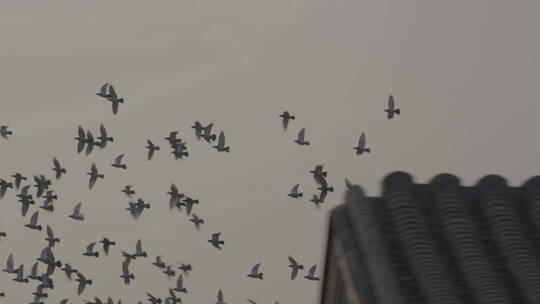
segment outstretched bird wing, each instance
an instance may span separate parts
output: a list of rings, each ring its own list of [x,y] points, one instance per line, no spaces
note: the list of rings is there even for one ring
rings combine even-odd
[[[225,146],[225,136],[223,131],[221,131],[218,139],[218,146],[223,147]]]
[[[388,110],[393,111],[395,107],[395,103],[394,99],[392,95],[390,95],[388,101]]]
[[[303,142],[305,137],[305,128],[303,128],[299,131],[298,136],[298,141]]]

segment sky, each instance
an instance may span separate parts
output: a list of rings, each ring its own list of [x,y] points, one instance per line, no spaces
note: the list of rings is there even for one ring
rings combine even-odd
[[[53,214],[40,210],[39,223],[51,226],[61,241],[53,250],[57,258],[74,266],[95,282],[78,298],[75,284],[58,271],[47,304],[67,298],[76,303],[96,297],[122,299],[125,304],[144,300],[146,291],[163,298],[175,283],[150,264],[158,254],[167,263],[192,263],[193,271],[184,279],[188,293],[182,297],[184,303],[215,303],[218,289],[222,289],[227,303],[246,303],[247,298],[263,303],[317,303],[322,284],[304,279],[305,271],[291,282],[287,256],[291,255],[307,267],[318,264],[317,273],[322,278],[329,210],[342,202],[346,178],[362,187],[369,196],[379,196],[381,179],[393,170],[409,171],[420,184],[442,172],[457,174],[464,185],[473,185],[485,174],[501,174],[515,187],[538,173],[538,130],[540,63],[538,1],[501,1],[298,0],[68,1],[4,1],[0,2],[0,89],[0,125],[9,125],[14,133],[10,140],[0,139],[0,178],[8,179],[16,170],[29,177],[42,173],[53,179],[52,158],[57,157],[68,172],[51,186],[59,196]],[[36,206],[22,219],[14,191],[10,190],[0,202],[0,230],[9,233],[0,243],[1,268],[10,253],[29,270],[45,244],[45,233],[24,228]],[[172,182],[184,193],[201,201],[193,210],[206,221],[197,232],[184,212],[169,211],[167,191]],[[115,141],[88,156],[76,153],[77,126],[99,133],[99,124],[105,125]],[[224,131],[231,153],[219,153],[204,141],[197,141],[190,127],[195,120],[214,124],[214,132]],[[3,271],[0,275],[0,291],[6,292],[5,303],[30,303],[36,283],[19,284]],[[317,164],[325,164],[329,184],[336,187],[319,210],[308,200],[318,187],[309,172]],[[132,253],[139,238],[150,258],[133,260],[130,267],[136,278],[129,286],[121,281],[121,249]],[[137,196],[152,204],[136,221],[124,210],[129,200],[120,190],[132,184]],[[92,258],[81,256],[87,244],[106,236],[118,243],[107,257]],[[175,129],[188,144],[189,158],[175,161],[163,137]],[[110,82],[125,101],[114,116],[109,102],[94,94],[104,82]],[[388,121],[384,111],[389,94],[393,95],[402,115]],[[88,190],[88,172],[93,162],[106,177]],[[353,148],[364,131],[371,154],[356,155]],[[226,243],[220,252],[207,242],[213,232],[221,232]],[[149,163],[146,159],[146,139],[162,146]],[[278,115],[286,110],[297,117],[284,132]],[[67,217],[79,201],[86,221],[77,222]],[[311,145],[302,147],[293,142],[302,126]],[[263,281],[246,277],[253,265],[260,262]],[[128,167],[125,171],[109,166],[121,152]],[[286,195],[297,182],[305,197],[295,200]]]

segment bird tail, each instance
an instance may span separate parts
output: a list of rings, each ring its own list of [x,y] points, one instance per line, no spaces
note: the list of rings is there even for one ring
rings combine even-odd
[[[214,134],[210,136],[210,139],[213,141],[217,140],[216,139],[216,135]]]
[[[224,148],[227,153],[231,152],[230,151],[230,147],[225,147],[227,148]]]
[[[401,112],[400,109],[396,109],[395,112],[397,115],[400,115]]]
[[[258,277],[260,277],[258,278],[262,280],[263,278],[263,273],[260,273]]]
[[[119,98],[121,99],[118,99],[119,104],[120,103],[124,103],[124,99],[123,98]]]
[[[129,276],[129,278],[134,279],[135,279],[135,277],[133,273],[132,272]]]
[[[101,174],[99,175],[98,176],[98,177],[103,179],[105,177],[103,176],[105,175]]]
[[[109,137],[106,139],[112,142],[114,141],[114,138],[113,137]]]
[[[88,280],[87,283],[88,285],[92,285],[93,281],[92,280]]]
[[[295,119],[295,116],[290,116],[289,118],[293,120]]]
[[[364,151],[364,152],[369,153],[370,153],[371,149],[370,148],[366,148]]]
[[[303,197],[303,193],[298,193],[298,197]]]
[[[55,266],[59,268],[63,265],[62,264],[61,261],[56,261]],[[59,239],[58,242],[60,242]]]

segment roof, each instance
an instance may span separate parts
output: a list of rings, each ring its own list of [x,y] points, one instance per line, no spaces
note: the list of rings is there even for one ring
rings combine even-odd
[[[328,250],[333,239],[340,238],[344,253],[344,261],[340,264],[349,280],[349,288],[354,289],[361,303],[391,304],[428,303],[533,303],[540,304],[540,176],[533,177],[520,187],[509,187],[504,178],[494,175],[485,176],[473,187],[462,186],[458,178],[449,174],[438,175],[428,184],[417,184],[406,172],[393,172],[384,179],[381,197],[365,197],[361,188],[356,185],[350,186],[346,195],[346,203],[334,209],[331,214]],[[328,273],[329,257],[328,251],[326,270]]]

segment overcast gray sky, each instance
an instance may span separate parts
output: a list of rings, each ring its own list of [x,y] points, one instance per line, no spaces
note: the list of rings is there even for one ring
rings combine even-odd
[[[8,0],[0,2],[0,87],[0,124],[9,124],[15,135],[8,141],[1,139],[1,177],[6,179],[17,170],[28,176],[45,173],[52,178],[52,157],[56,155],[69,172],[52,186],[59,196],[55,213],[40,212],[40,223],[49,224],[61,239],[54,252],[61,261],[70,263],[95,282],[77,299],[75,282],[69,283],[61,272],[54,276],[56,288],[49,292],[49,304],[68,296],[74,303],[96,296],[122,298],[127,304],[142,299],[146,291],[162,297],[173,284],[149,262],[160,253],[166,262],[189,262],[194,271],[184,279],[188,291],[183,303],[215,303],[218,288],[223,290],[226,303],[243,303],[247,297],[262,303],[316,303],[321,285],[300,277],[291,283],[287,258],[289,254],[308,267],[316,263],[322,272],[328,211],[342,200],[345,177],[362,186],[369,195],[378,195],[380,180],[390,171],[405,170],[414,175],[417,182],[426,182],[441,171],[460,175],[464,184],[473,184],[484,174],[497,173],[506,176],[513,186],[538,173],[538,133],[540,62],[538,1],[461,0],[447,1],[316,0],[46,1]],[[0,244],[0,262],[3,266],[9,253],[28,271],[45,244],[44,234],[27,229],[12,190],[0,202],[0,230],[9,234]],[[183,213],[168,211],[167,189],[172,181],[183,191],[201,201],[193,210],[207,221],[198,233]],[[108,128],[115,142],[87,157],[77,153],[74,139],[78,125],[97,133],[101,122]],[[224,130],[231,153],[219,153],[203,141],[197,142],[190,126],[196,120],[215,123],[214,131]],[[337,188],[320,210],[308,200],[317,187],[308,171],[318,164],[325,164],[329,183]],[[6,303],[29,303],[35,285],[12,282],[12,275],[0,274],[0,290],[7,293]],[[132,261],[131,268],[137,278],[128,287],[122,283],[120,250],[132,251],[139,237],[151,258]],[[129,183],[152,207],[135,222],[124,209],[128,201],[120,189]],[[86,244],[106,236],[118,242],[108,257],[95,259],[82,256]],[[189,158],[175,162],[163,138],[172,130],[180,130],[180,137],[188,142]],[[104,82],[111,82],[125,101],[115,117],[108,102],[94,95]],[[383,112],[389,94],[393,94],[403,114],[390,122]],[[90,192],[86,174],[93,161],[105,175]],[[365,131],[371,154],[356,156],[353,149],[361,133]],[[162,147],[151,162],[146,161],[145,139],[151,139]],[[220,231],[226,243],[221,252],[206,243],[211,233]],[[87,220],[81,224],[66,217],[79,201]],[[297,116],[284,133],[278,115],[285,109]],[[259,261],[265,277],[262,281],[245,277],[251,267]],[[111,167],[115,155],[126,153],[127,172]],[[292,142],[302,126],[311,145],[301,147]],[[296,182],[306,197],[298,201],[285,196]]]

